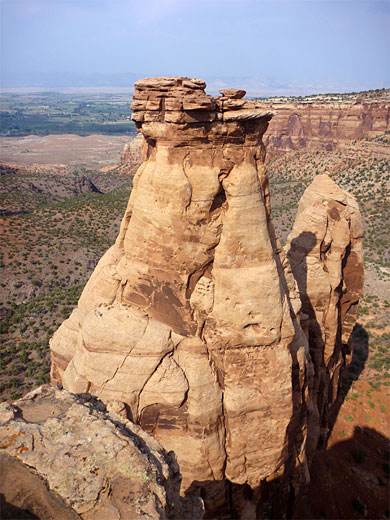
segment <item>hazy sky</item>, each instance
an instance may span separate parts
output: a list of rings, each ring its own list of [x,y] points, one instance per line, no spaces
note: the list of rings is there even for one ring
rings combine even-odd
[[[132,72],[144,75],[180,75],[197,76],[205,79],[219,77],[257,77],[273,83],[324,84],[345,85],[364,88],[368,83],[381,88],[390,80],[390,0],[0,0],[2,32],[1,54],[4,76],[19,73],[68,73],[72,74],[99,73],[107,74]]]

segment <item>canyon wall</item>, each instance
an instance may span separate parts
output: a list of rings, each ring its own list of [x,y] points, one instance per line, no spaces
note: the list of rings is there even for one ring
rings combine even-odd
[[[351,102],[326,102],[294,103],[264,103],[265,108],[277,112],[277,116],[271,122],[264,141],[269,158],[280,152],[301,150],[314,151],[336,151],[348,153],[353,141],[365,140],[366,155],[374,152],[377,155],[388,156],[388,146],[371,140],[390,131],[390,104],[386,101],[362,101]]]
[[[139,133],[134,139],[125,145],[121,153],[119,170],[118,171],[122,174],[135,175],[138,168],[142,162],[145,158],[146,151],[146,147],[145,142],[141,133]]]
[[[284,516],[292,499],[309,481],[309,464],[321,435],[326,438],[328,427],[327,413],[338,390],[339,375],[347,359],[347,348],[362,284],[350,282],[355,276],[362,281],[360,217],[355,200],[325,178],[307,191],[291,238],[288,257],[281,248],[270,219],[270,203],[263,137],[273,114],[262,105],[242,99],[246,92],[229,88],[215,99],[205,93],[205,82],[187,78],[151,78],[136,82],[132,117],[145,140],[145,159],[135,175],[133,188],[117,240],[99,262],[71,316],[61,326],[51,339],[52,381],[73,393],[91,393],[105,402],[121,402],[130,418],[177,456],[183,478],[182,493],[199,494],[205,502],[207,515],[224,514],[234,518]],[[323,273],[321,287],[317,288],[315,273]],[[304,307],[309,298],[314,312]]]

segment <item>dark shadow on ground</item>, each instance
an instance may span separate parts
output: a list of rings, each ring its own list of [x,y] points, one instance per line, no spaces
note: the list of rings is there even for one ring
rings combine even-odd
[[[356,427],[352,438],[334,443],[328,450],[322,450],[315,455],[311,468],[311,482],[307,493],[298,501],[293,518],[310,520],[321,519],[381,519],[390,517],[389,491],[389,440],[374,429],[365,427]]]
[[[335,520],[368,519],[372,520],[390,518],[389,487],[390,468],[389,459],[389,440],[374,429],[363,427],[356,427],[352,438],[336,442],[327,450],[319,450],[314,457],[311,469],[311,482],[305,494],[299,498],[293,510],[285,518],[297,520],[319,520],[328,519]],[[260,486],[253,490],[246,485],[236,485],[226,480],[218,482],[213,481],[195,482],[187,494],[196,494],[205,500],[206,510],[217,509],[214,515],[206,512],[205,520],[234,520],[247,518],[254,519],[281,519],[279,504],[282,479],[275,479],[270,482],[262,482]]]
[[[351,388],[354,381],[358,380],[360,375],[363,371],[369,354],[369,336],[362,324],[356,323],[351,336],[351,341],[353,348],[351,361],[342,372],[340,376],[339,386],[337,398],[329,411],[328,423],[329,429],[329,438],[331,434],[341,407],[347,395]]]

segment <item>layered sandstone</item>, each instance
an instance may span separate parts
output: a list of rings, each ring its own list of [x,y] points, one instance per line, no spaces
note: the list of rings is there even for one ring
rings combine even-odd
[[[310,353],[315,370],[314,379],[314,393],[317,397],[318,412],[322,429],[322,441],[327,439],[329,424],[328,416],[338,396],[340,373],[350,358],[351,351],[350,336],[356,321],[358,303],[362,292],[364,273],[362,244],[363,230],[362,220],[358,205],[354,197],[339,187],[328,175],[317,175],[310,186],[306,189],[300,201],[295,222],[287,244],[288,256],[294,276],[297,281],[302,302],[302,310],[308,316],[304,323],[309,341]]]
[[[94,520],[132,520],[136,518],[163,519],[200,519],[203,515],[201,500],[194,497],[184,500],[179,497],[180,479],[179,470],[173,454],[167,454],[157,442],[140,428],[123,417],[119,403],[110,402],[107,409],[103,404],[86,395],[77,397],[45,385],[37,389],[11,405],[7,403],[0,404],[0,437],[2,477],[0,487],[5,501],[3,515],[24,509],[43,520],[73,519]]]
[[[125,145],[122,151],[120,159],[120,165],[119,169],[120,173],[131,175],[135,174],[142,161],[146,159],[146,149],[145,140],[140,132],[133,140]]]
[[[152,78],[136,82],[132,117],[145,140],[145,160],[134,177],[134,186],[116,243],[101,259],[82,294],[77,308],[55,333],[51,341],[52,381],[75,393],[90,392],[105,402],[113,400],[125,403],[129,415],[167,449],[175,451],[183,477],[182,491],[198,492],[204,498],[210,514],[227,504],[243,515],[255,515],[267,509],[265,496],[261,497],[266,481],[277,480],[284,490],[279,500],[282,510],[287,488],[308,480],[306,437],[309,430],[309,445],[316,445],[320,419],[316,401],[314,371],[306,337],[300,325],[300,296],[286,256],[280,246],[271,223],[268,181],[264,168],[265,151],[262,137],[273,114],[258,104],[243,99],[243,91],[228,89],[215,99],[205,93],[205,82],[187,78]],[[251,486],[252,494],[244,490]]]
[[[267,151],[267,160],[280,153],[291,151],[325,151],[340,152],[348,157],[355,158],[357,153],[360,157],[370,157],[389,158],[389,148],[387,135],[390,131],[390,105],[388,96],[381,99],[368,99],[361,97],[351,101],[313,101],[301,102],[263,101],[260,106],[277,114],[270,122],[264,141]],[[139,133],[137,138],[130,143],[126,144],[121,155],[122,170],[134,174],[137,168],[143,161],[141,145],[142,138]],[[225,89],[222,93],[235,89]]]
[[[136,83],[132,116],[147,142],[147,158],[136,174],[132,193],[116,244],[102,258],[81,296],[78,307],[56,333],[52,341],[52,379],[72,392],[91,392],[103,400],[115,399],[126,403],[134,420],[158,439],[164,447],[175,451],[183,474],[184,489],[197,482],[214,483],[227,478],[233,482],[257,487],[260,481],[280,468],[289,456],[287,448],[287,428],[299,411],[293,407],[291,373],[294,367],[303,379],[305,342],[290,300],[297,300],[294,285],[288,290],[281,252],[270,234],[267,179],[264,170],[264,148],[261,139],[273,114],[233,95],[215,99],[204,93],[205,82],[184,78],[154,78]]]
[[[263,107],[277,112],[278,116],[271,122],[264,142],[271,157],[275,153],[295,150],[320,151],[336,151],[343,152],[348,154],[353,142],[363,140],[362,153],[388,156],[388,147],[372,140],[384,134],[390,130],[390,103],[385,100],[357,100],[353,102],[341,102],[271,103],[264,103]]]

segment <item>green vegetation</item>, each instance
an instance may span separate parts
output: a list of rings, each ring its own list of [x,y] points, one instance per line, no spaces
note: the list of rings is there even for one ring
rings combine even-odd
[[[366,264],[377,270],[378,279],[390,279],[390,236],[388,232],[388,223],[390,219],[390,193],[389,189],[390,181],[390,161],[386,159],[370,158],[357,158],[353,161],[339,153],[321,152],[300,152],[296,153],[287,153],[271,161],[268,166],[270,181],[272,215],[275,226],[284,244],[288,234],[291,230],[299,200],[305,189],[311,182],[316,173],[330,173],[336,183],[354,195],[358,202],[365,222],[364,247]]]
[[[135,128],[130,116],[129,104],[130,94],[77,94],[62,94],[54,92],[44,92],[35,94],[5,94],[0,97],[0,111],[1,117],[0,136],[23,136],[31,134],[37,135],[60,134],[71,134],[86,135],[94,133],[116,135],[135,133]]]
[[[381,88],[383,89],[378,89],[358,92],[338,93],[336,92],[332,93],[305,95],[307,96],[277,96],[253,98],[252,99],[258,102],[292,102],[299,103],[326,102],[350,102],[355,100],[360,97],[367,97],[371,99],[379,98],[382,99],[384,95],[390,93],[389,89]]]
[[[3,175],[0,189],[6,190],[11,186],[11,194],[3,191],[4,202],[9,198],[16,213],[23,208],[27,212],[8,216],[3,231],[3,251],[1,257],[1,329],[2,353],[0,365],[0,394],[2,398],[16,398],[35,386],[49,381],[50,364],[48,343],[51,336],[76,305],[82,290],[100,257],[114,242],[126,207],[132,182],[130,177],[111,174],[101,174],[84,170],[83,175],[89,178],[104,194],[91,192],[78,194],[73,193],[75,175],[49,174],[20,175],[16,174]],[[32,182],[43,191],[35,197],[29,188]]]

